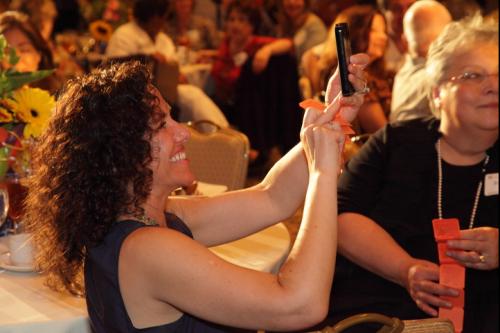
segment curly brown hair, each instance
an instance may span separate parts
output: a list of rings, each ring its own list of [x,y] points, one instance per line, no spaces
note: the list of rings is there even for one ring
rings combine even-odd
[[[112,64],[69,82],[58,100],[55,112],[47,129],[33,150],[33,172],[28,181],[29,192],[25,204],[28,229],[33,232],[38,251],[36,264],[48,275],[47,284],[55,290],[65,289],[74,294],[83,294],[82,267],[87,248],[99,244],[121,214],[143,214],[142,205],[150,194],[153,173],[148,167],[152,159],[150,141],[152,136],[162,125],[165,115],[158,106],[158,99],[152,92],[151,75],[146,68],[138,62]]]

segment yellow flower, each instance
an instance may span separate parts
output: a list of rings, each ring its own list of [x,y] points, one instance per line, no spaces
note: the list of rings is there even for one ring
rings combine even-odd
[[[107,22],[103,20],[97,20],[92,22],[89,26],[89,30],[93,38],[98,41],[108,42],[111,37],[113,31],[113,27]]]
[[[23,134],[25,138],[29,138],[30,136],[37,137],[41,135],[45,129],[47,125],[53,109],[55,106],[55,100],[47,91],[37,88],[32,88],[25,86],[13,92],[9,104],[13,113],[19,121],[26,123]]]
[[[7,123],[13,121],[13,117],[11,113],[2,105],[0,105],[0,123]]]

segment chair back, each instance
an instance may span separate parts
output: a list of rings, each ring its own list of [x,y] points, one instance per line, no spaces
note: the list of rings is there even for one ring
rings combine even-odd
[[[191,169],[197,180],[204,182],[225,185],[231,190],[240,189],[244,187],[247,174],[248,164],[249,141],[246,135],[232,128],[221,128],[214,123],[204,120],[200,121],[187,123],[186,125],[190,132],[191,136],[190,140],[186,144],[186,153],[189,160]]]
[[[119,57],[111,57],[106,60],[105,63],[120,63],[130,61],[138,61],[147,66],[153,75],[153,83],[160,92],[165,100],[170,104],[174,104],[177,102],[178,94],[177,87],[179,83],[179,75],[180,71],[178,63],[174,61],[160,62],[150,55],[142,54],[136,54],[132,55]]]

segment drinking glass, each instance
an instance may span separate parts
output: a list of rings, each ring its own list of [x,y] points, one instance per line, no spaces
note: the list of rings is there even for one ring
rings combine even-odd
[[[9,197],[7,189],[3,187],[0,187],[0,230],[1,228],[5,222],[8,214],[9,206]]]
[[[8,216],[12,222],[12,228],[14,233],[18,232],[18,228],[22,225],[22,221],[24,213],[24,200],[27,194],[27,188],[23,184],[24,177],[23,179],[16,174],[8,174],[5,178],[5,182],[9,200],[8,212]]]

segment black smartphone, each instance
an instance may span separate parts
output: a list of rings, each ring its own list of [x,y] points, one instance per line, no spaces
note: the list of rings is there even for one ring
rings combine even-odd
[[[354,94],[355,90],[348,78],[349,71],[348,70],[349,61],[351,54],[351,47],[349,35],[349,29],[347,23],[340,23],[335,25],[335,33],[337,53],[339,70],[340,74],[342,95],[345,96],[350,96]]]

